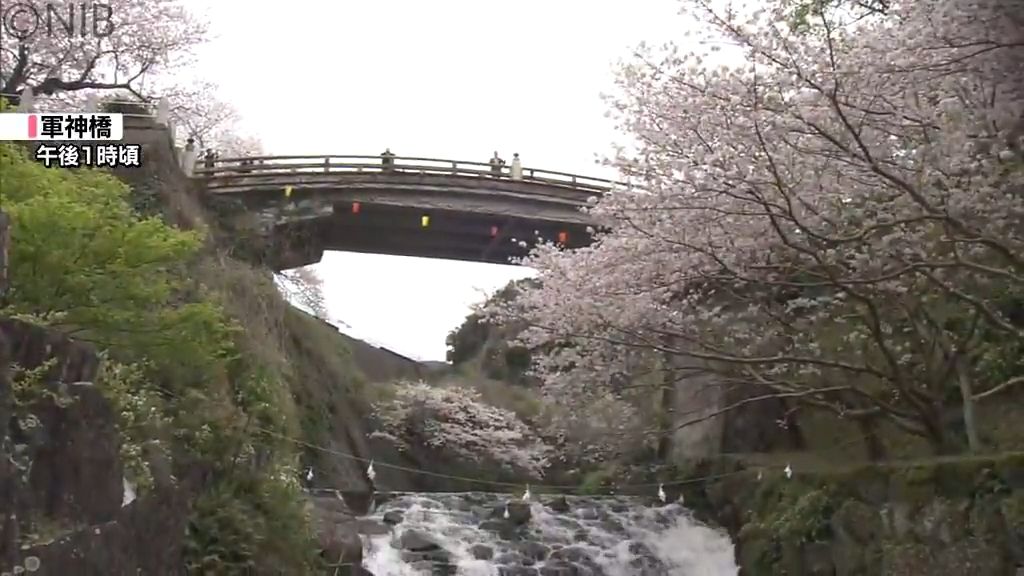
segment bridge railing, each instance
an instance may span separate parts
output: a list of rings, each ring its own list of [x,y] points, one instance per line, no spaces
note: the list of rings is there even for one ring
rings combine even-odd
[[[207,179],[209,188],[239,185],[237,179],[242,176],[301,174],[306,175],[348,173],[384,173],[461,176],[511,180],[509,168],[504,166],[497,172],[491,164],[484,162],[451,160],[421,157],[389,157],[390,162],[385,164],[381,155],[327,155],[323,156],[253,156],[242,158],[226,158],[209,161],[199,159],[192,173],[197,177]],[[523,168],[521,180],[597,192],[607,191],[619,183],[611,180],[535,168]]]
[[[271,156],[252,156],[241,158],[219,158],[206,166],[204,159],[196,158],[198,150],[175,147],[183,171],[189,176],[205,178],[210,188],[226,185],[225,178],[236,178],[241,175],[269,175],[293,173],[337,173],[386,172],[381,155]],[[465,176],[511,180],[509,165],[503,166],[498,174],[488,162],[452,160],[421,157],[408,157],[392,156],[389,172]],[[140,118],[151,119],[168,129],[173,141],[175,133],[175,116],[166,97],[153,102],[101,99],[95,94],[91,94],[84,103],[84,112],[98,112],[101,108],[120,113],[127,118]],[[610,180],[557,171],[523,167],[523,180],[527,181],[600,193],[622,183]],[[0,97],[17,102],[17,112],[67,112],[59,109],[40,110],[39,102],[29,87],[18,94],[0,93]],[[57,101],[47,101],[43,108],[62,108],[67,106]]]

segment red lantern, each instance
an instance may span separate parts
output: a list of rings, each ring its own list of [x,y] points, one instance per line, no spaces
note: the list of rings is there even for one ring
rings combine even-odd
[[[491,237],[496,237],[498,234],[498,230],[499,230],[497,226],[491,226],[490,231],[491,233]]]
[[[567,244],[568,240],[568,233],[566,232],[559,232],[558,237],[558,242],[562,244]]]
[[[354,214],[358,214],[360,210],[360,203],[358,202],[353,202],[352,207],[352,213]]]

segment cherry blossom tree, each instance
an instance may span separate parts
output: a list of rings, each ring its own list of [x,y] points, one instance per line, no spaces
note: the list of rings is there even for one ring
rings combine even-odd
[[[243,134],[239,127],[239,116],[234,107],[216,96],[220,91],[216,84],[203,80],[188,79],[179,74],[194,58],[194,49],[206,41],[207,27],[178,0],[111,0],[101,5],[60,0],[37,4],[18,4],[4,11],[5,23],[0,29],[0,93],[14,95],[29,87],[40,98],[39,109],[81,108],[89,96],[98,95],[102,98],[149,103],[151,109],[158,98],[167,97],[180,140],[193,139],[198,147],[217,149],[223,158],[262,154],[262,146],[258,139]]]
[[[206,38],[206,27],[176,0],[109,0],[109,26],[105,21],[105,12],[98,14],[103,21],[92,27],[91,21],[97,14],[89,12],[94,6],[66,0],[50,0],[44,4],[12,6],[4,15],[8,20],[0,31],[0,93],[15,94],[29,86],[36,95],[47,96],[59,93],[86,90],[124,90],[144,99],[143,83],[149,78],[177,69],[189,62],[194,48]],[[68,33],[60,22],[68,22],[68,15],[74,15],[73,22],[80,22],[84,8],[90,25],[79,31],[80,23]],[[46,24],[49,17],[52,27]]]
[[[477,391],[470,388],[432,386],[423,382],[400,382],[395,385],[396,397],[374,404],[374,415],[381,428],[374,435],[384,437],[400,446],[417,444],[432,448],[448,450],[465,458],[493,462],[527,473],[536,478],[541,478],[549,462],[550,448],[541,441],[536,434],[512,412],[486,404]]]
[[[170,107],[170,114],[177,128],[177,135],[183,145],[185,139],[192,138],[197,148],[201,150],[209,148],[217,151],[222,158],[242,157],[262,154],[264,150],[260,139],[245,134],[241,116],[234,106],[220,97],[221,89],[217,84],[207,80],[198,80],[186,83],[177,83],[164,80],[152,93],[167,97]]]
[[[7,23],[0,35],[0,92],[16,93],[29,86],[38,95],[89,89],[118,89],[127,90],[141,97],[141,86],[146,78],[172,70],[186,64],[194,48],[205,39],[206,27],[176,0],[109,0],[111,27],[99,22],[96,27],[98,31],[89,29],[68,33],[61,28],[57,19],[51,19],[53,26],[46,30],[45,19],[53,12],[65,21],[69,13],[81,18],[82,3],[58,0],[19,15],[19,23]],[[26,34],[36,22],[37,14],[44,24],[30,34]]]
[[[312,267],[304,267],[282,272],[277,275],[277,283],[279,288],[289,301],[293,302],[299,306],[307,309],[316,317],[325,321],[330,321],[330,317],[325,300],[323,280]]]
[[[884,10],[857,11],[842,3],[817,2],[802,31],[792,28],[792,3],[782,2],[746,15],[698,1],[687,2],[687,13],[705,24],[703,41],[731,43],[743,57],[735,65],[716,64],[705,50],[643,49],[621,71],[613,110],[635,142],[621,148],[613,162],[632,185],[596,200],[590,212],[606,229],[593,246],[567,253],[550,244],[538,247],[524,263],[540,271],[540,284],[492,313],[529,322],[525,345],[565,342],[537,360],[537,369],[550,389],[570,403],[585,389],[604,386],[634,350],[654,351],[716,375],[719,383],[750,388],[749,397],[714,414],[751,402],[780,397],[866,423],[881,418],[945,451],[955,446],[948,424],[951,410],[960,412],[970,448],[980,448],[974,405],[1024,382],[1020,361],[1024,348],[1024,84],[1024,41],[1020,0],[922,0],[888,3]]]

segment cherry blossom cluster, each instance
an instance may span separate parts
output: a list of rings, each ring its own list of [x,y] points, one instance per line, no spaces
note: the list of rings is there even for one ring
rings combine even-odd
[[[381,429],[376,434],[407,448],[413,445],[448,451],[458,456],[473,460],[497,463],[539,478],[543,476],[550,454],[550,448],[526,425],[513,412],[486,404],[478,392],[470,388],[433,386],[423,382],[402,382],[395,385],[395,397],[375,404],[373,413]]]
[[[539,270],[539,282],[511,303],[495,303],[491,316],[528,322],[522,343],[552,350],[536,361],[549,390],[569,404],[604,386],[636,348],[702,361],[707,370],[847,417],[889,417],[903,429],[939,443],[950,389],[958,393],[970,437],[973,403],[1022,383],[1022,374],[1006,369],[1024,349],[1024,99],[1024,35],[1019,0],[921,0],[893,3],[885,13],[862,14],[843,3],[828,4],[795,31],[790,3],[725,13],[704,2],[688,2],[688,15],[703,24],[691,50],[644,48],[619,74],[620,93],[611,104],[622,129],[632,138],[611,161],[630,184],[593,201],[589,211],[602,227],[593,246],[569,252],[550,244],[538,248],[523,264]],[[703,48],[725,45],[725,56]]]

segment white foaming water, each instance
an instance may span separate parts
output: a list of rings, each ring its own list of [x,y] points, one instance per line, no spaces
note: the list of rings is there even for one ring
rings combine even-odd
[[[422,576],[430,573],[429,568],[416,568],[403,560],[400,539],[405,532],[412,531],[440,546],[457,576],[502,576],[503,568],[516,575],[536,574],[542,566],[564,566],[571,561],[577,571],[567,573],[594,576],[737,576],[733,546],[726,534],[699,523],[678,503],[649,508],[643,500],[625,497],[567,498],[571,510],[559,514],[540,502],[531,502],[531,519],[514,540],[503,539],[495,531],[479,528],[481,522],[501,523],[500,514],[493,511],[503,509],[509,495],[477,493],[460,494],[410,494],[400,496],[378,508],[372,518],[380,519],[389,511],[400,511],[403,519],[388,535],[364,536],[364,566],[376,576]],[[476,559],[473,553],[474,548],[491,552],[490,559]],[[524,554],[536,553],[539,548],[542,559],[526,560]]]

